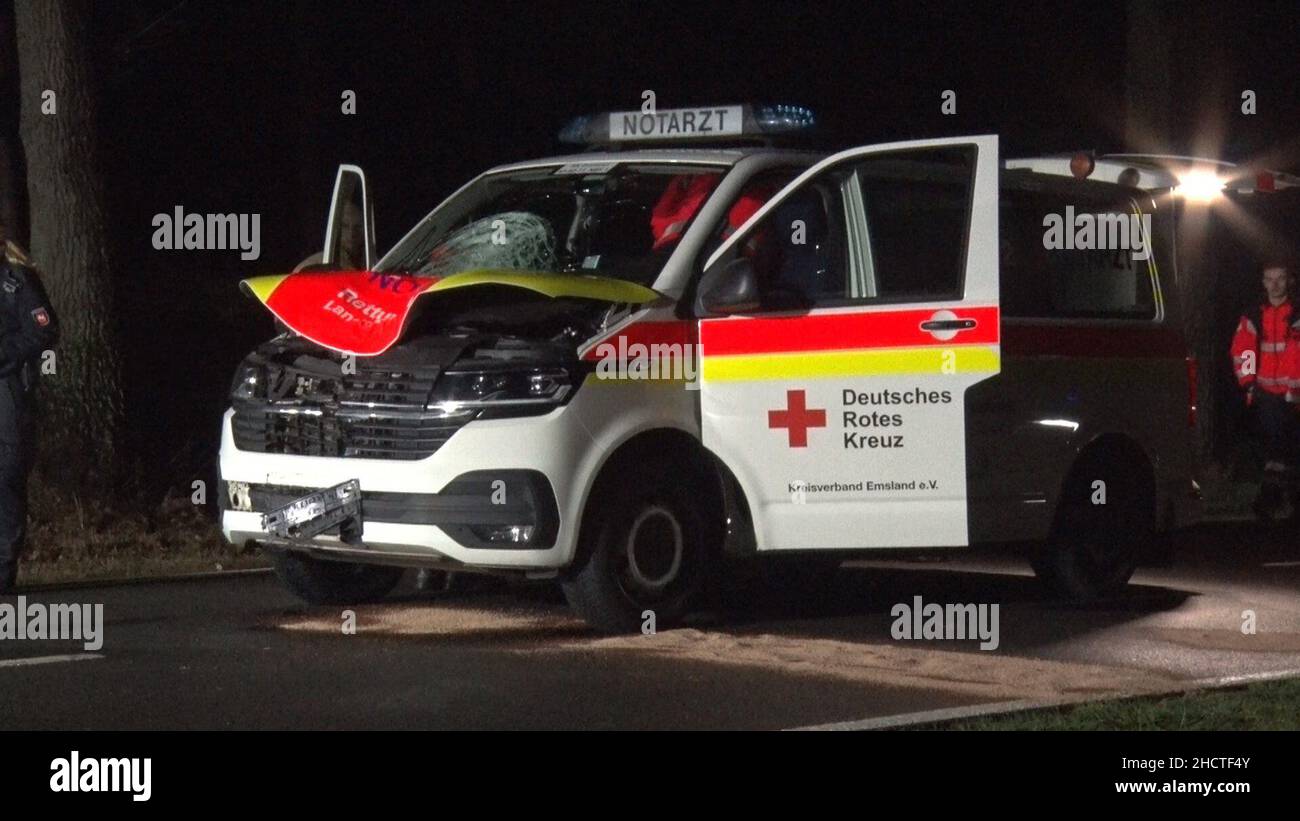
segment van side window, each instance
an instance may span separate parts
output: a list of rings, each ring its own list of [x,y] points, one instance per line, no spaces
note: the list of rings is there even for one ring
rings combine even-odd
[[[931,301],[961,298],[966,254],[966,237],[975,165],[975,150],[971,145],[907,150],[867,156],[828,168],[785,197],[762,221],[750,227],[727,256],[748,258],[753,267],[763,309],[777,310],[875,302]]]
[[[701,264],[708,259],[717,248],[739,228],[774,195],[806,169],[799,167],[790,167],[771,170],[757,174],[745,184],[739,194],[731,203],[725,215],[714,227],[698,259]]]
[[[811,184],[787,197],[752,235],[746,250],[754,264],[764,307],[786,308],[847,298],[845,271],[847,263],[840,184],[828,181]]]
[[[1076,232],[1076,228],[1065,221],[1068,215],[1083,215],[1097,224],[1131,217],[1134,203],[1127,197],[1107,199],[1003,188],[1000,209],[1000,263],[1001,305],[1004,316],[1030,318],[1118,319],[1149,320],[1156,317],[1151,261],[1134,259],[1133,251],[1115,247],[1083,249],[1068,247],[1052,247],[1045,222],[1052,214],[1060,218],[1064,231]]]
[[[870,158],[856,168],[866,218],[868,249],[866,262],[875,274],[875,296],[885,299],[926,301],[961,298],[966,254],[966,236],[974,174],[975,152],[968,148],[922,150]]]

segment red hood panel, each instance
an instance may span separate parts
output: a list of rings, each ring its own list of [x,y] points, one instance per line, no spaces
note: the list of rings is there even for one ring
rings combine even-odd
[[[263,281],[246,283],[280,321],[297,333],[318,344],[344,353],[360,355],[378,355],[391,347],[400,337],[415,300],[439,279],[432,277],[397,276],[362,272],[312,273],[289,274],[281,278],[258,278]]]

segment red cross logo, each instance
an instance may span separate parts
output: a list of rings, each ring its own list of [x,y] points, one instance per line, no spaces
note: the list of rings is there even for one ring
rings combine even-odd
[[[805,390],[787,390],[787,410],[769,410],[768,415],[769,428],[787,428],[789,447],[807,447],[807,432],[809,428],[826,426],[826,409],[807,409]]]

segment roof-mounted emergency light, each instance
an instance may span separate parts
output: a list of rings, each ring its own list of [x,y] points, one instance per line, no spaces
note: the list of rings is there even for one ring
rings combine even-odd
[[[643,111],[611,112],[577,117],[561,130],[559,138],[562,143],[584,145],[613,145],[633,143],[656,143],[722,141],[769,141],[777,138],[811,132],[815,126],[815,116],[809,108],[793,105],[763,105],[743,104]]]

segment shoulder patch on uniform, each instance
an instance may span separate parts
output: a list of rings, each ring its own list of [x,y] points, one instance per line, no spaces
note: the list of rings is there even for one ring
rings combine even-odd
[[[30,312],[35,323],[40,327],[45,327],[49,325],[51,320],[48,312],[44,307],[39,307]]]

